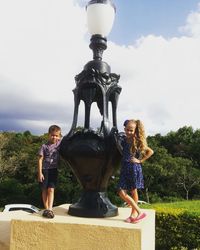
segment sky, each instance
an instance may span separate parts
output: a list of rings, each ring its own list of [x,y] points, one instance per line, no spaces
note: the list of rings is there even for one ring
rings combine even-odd
[[[191,126],[195,129],[200,129],[200,104],[199,100],[200,84],[200,0],[115,0],[116,12],[114,24],[111,32],[108,36],[108,47],[102,57],[111,67],[112,72],[120,75],[119,85],[123,88],[118,101],[117,118],[119,131],[123,130],[123,122],[127,119],[139,119],[143,121],[148,135],[163,134],[174,131],[184,126]],[[85,64],[92,59],[92,52],[89,48],[90,35],[87,30],[85,6],[89,2],[85,0],[0,0],[0,131],[11,131],[22,132],[28,130],[32,133],[40,135],[46,133],[50,124],[58,124],[62,129],[64,134],[68,133],[72,123],[74,104],[74,98],[72,90],[76,87],[74,77],[82,71]],[[96,127],[100,126],[101,117],[94,104],[92,108],[91,126]],[[81,102],[78,117],[78,124],[83,125],[84,108]]]

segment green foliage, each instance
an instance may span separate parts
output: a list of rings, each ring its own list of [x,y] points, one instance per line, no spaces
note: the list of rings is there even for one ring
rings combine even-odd
[[[200,129],[195,131],[190,127],[184,127],[175,132],[172,131],[165,136],[157,135],[148,137],[148,144],[154,151],[154,155],[147,161],[143,165],[143,170],[145,181],[145,189],[139,193],[139,198],[152,203],[166,201],[170,201],[173,203],[163,203],[152,205],[145,207],[156,209],[156,250],[200,249],[200,237],[198,233],[200,226],[200,201],[176,202],[177,200],[200,198]],[[31,203],[42,208],[41,191],[37,182],[37,169],[38,151],[40,147],[47,139],[47,134],[40,136],[32,135],[29,130],[23,133],[5,132],[0,132],[0,208],[9,203]],[[61,159],[59,166],[59,173],[58,184],[55,194],[55,201],[54,205],[59,205],[65,203],[72,203],[78,200],[81,188],[69,166]],[[114,176],[110,181],[108,188],[108,195],[112,203],[122,207],[123,202],[116,193],[116,189],[119,178],[119,167]]]
[[[38,184],[39,183],[35,181],[35,182],[28,184],[26,184],[22,185],[24,186],[24,193],[26,197],[27,203],[32,204],[33,204],[39,207],[43,207],[41,196],[41,190]]]
[[[160,211],[158,210],[156,214],[156,249],[161,250],[180,249],[184,247],[189,250],[194,249],[200,249],[200,236],[198,232],[200,227],[200,215],[191,214],[184,211],[184,209],[168,209],[170,208]]]
[[[147,161],[143,165],[143,170],[145,181],[145,189],[139,193],[141,199],[143,199],[151,203],[154,202],[170,200],[171,201],[183,199],[200,199],[200,130],[193,130],[192,127],[184,127],[175,132],[171,132],[164,136],[159,134],[148,137],[148,144],[154,151],[154,155]],[[4,132],[0,132],[0,184],[4,185],[8,179],[15,181],[20,184],[22,188],[21,195],[13,196],[8,192],[12,197],[12,202],[16,202],[20,200],[29,201],[36,205],[41,204],[40,190],[37,181],[37,171],[38,151],[40,147],[47,139],[47,134],[40,136],[32,135],[30,131],[25,131],[24,133]],[[55,201],[55,205],[67,202],[70,203],[77,200],[81,191],[80,186],[70,169],[63,160],[59,167],[59,175],[58,186],[56,190]],[[108,193],[109,197],[113,203],[120,206],[122,203],[116,192],[119,174],[119,166],[116,166],[115,178],[110,180],[108,188]],[[4,201],[4,194],[0,192],[0,201]]]
[[[192,127],[184,127],[175,132],[171,132],[165,136],[157,135],[149,137],[148,140],[150,147],[152,147],[154,151],[154,155],[147,161],[143,165],[143,169],[145,181],[145,194],[147,202],[154,202],[164,198],[168,196],[189,199],[196,197],[199,198],[198,194],[200,189],[200,164],[198,163],[198,159],[199,155],[194,157],[193,151],[194,151],[193,143],[200,142],[200,134],[199,130],[193,131]],[[158,200],[155,200],[156,196],[158,197]]]
[[[200,200],[193,200],[191,201],[186,201],[166,203],[158,203],[150,205],[142,205],[141,208],[152,209],[156,209],[156,250],[176,250],[183,249],[187,250],[200,249],[200,236],[199,232],[200,224]]]
[[[26,201],[26,197],[24,193],[24,190],[23,185],[16,180],[14,179],[8,179],[10,178],[6,179],[0,183],[0,201],[1,207],[5,205],[6,204],[13,203],[14,199],[15,200],[19,203]]]
[[[191,126],[187,127],[188,126],[184,126],[177,131],[175,132],[172,131],[165,136],[163,136],[160,140],[160,145],[164,146],[168,151],[170,153],[174,156],[176,157],[176,156],[190,159],[193,163],[196,168],[200,169],[200,156],[199,152],[200,148],[200,129],[197,129],[195,132]]]
[[[162,203],[151,204],[150,207],[154,209],[161,211],[167,209],[177,209],[177,211],[181,209],[182,210],[187,211],[187,213],[197,214],[200,215],[200,200],[191,200],[189,201],[180,201],[165,203],[162,202]],[[149,208],[149,205],[146,207]],[[145,206],[144,204],[143,206]]]

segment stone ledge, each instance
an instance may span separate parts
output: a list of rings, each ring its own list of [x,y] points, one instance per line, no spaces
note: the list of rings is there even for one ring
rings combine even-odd
[[[125,223],[124,219],[128,217],[130,212],[130,208],[119,208],[119,215],[115,217],[103,218],[86,218],[70,216],[67,213],[69,205],[65,204],[54,208],[55,215],[54,219],[45,219],[39,214],[28,214],[22,211],[16,211],[5,213],[0,213],[0,250],[22,250],[26,249],[33,250],[46,250],[44,249],[53,250],[86,250],[90,249],[99,250],[122,250],[155,250],[155,214],[154,210],[145,210],[147,217],[142,221],[136,224]]]

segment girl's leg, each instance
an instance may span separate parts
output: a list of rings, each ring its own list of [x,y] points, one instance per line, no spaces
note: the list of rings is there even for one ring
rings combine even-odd
[[[48,188],[47,192],[48,200],[48,209],[51,210],[52,210],[53,206],[54,196],[54,188]]]
[[[137,204],[138,202],[138,193],[137,189],[133,189],[132,191],[131,189],[131,193],[132,197]]]
[[[138,193],[137,189],[133,189],[132,191],[131,189],[131,195],[136,204],[138,204]],[[137,212],[135,208],[133,212],[134,216],[137,216]]]
[[[141,210],[140,209],[136,203],[131,197],[131,196],[128,195],[127,192],[123,191],[125,190],[120,190],[119,192],[119,196],[126,202],[131,205],[132,210],[131,213],[131,217],[135,217],[136,216],[135,214],[135,210],[137,213],[137,215],[141,214]]]

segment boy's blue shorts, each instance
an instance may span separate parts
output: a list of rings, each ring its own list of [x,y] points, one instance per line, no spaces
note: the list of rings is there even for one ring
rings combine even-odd
[[[53,168],[51,169],[43,169],[42,172],[44,176],[44,178],[43,182],[39,182],[39,184],[41,188],[41,189],[54,188],[56,187],[57,182],[58,172],[57,168]]]

